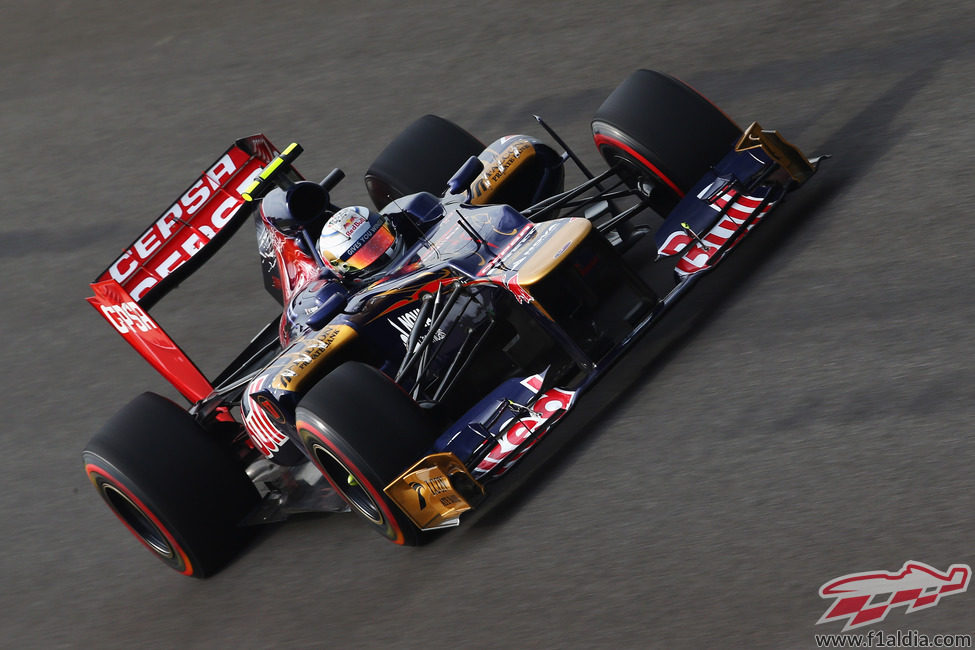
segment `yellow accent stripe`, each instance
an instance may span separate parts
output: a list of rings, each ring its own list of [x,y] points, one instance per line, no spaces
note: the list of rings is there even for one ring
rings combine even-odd
[[[283,160],[279,155],[270,163],[264,168],[259,176],[259,178],[263,180],[267,180],[274,171],[282,164]]]
[[[255,180],[241,195],[244,200],[248,202],[253,201],[253,193],[257,188],[260,184],[260,180]]]
[[[282,157],[291,153],[298,146],[298,142],[293,142],[281,154],[277,156],[263,169],[258,178],[241,195],[244,200],[249,202],[253,200],[253,194],[260,185],[262,181],[266,181],[280,166],[284,162]]]

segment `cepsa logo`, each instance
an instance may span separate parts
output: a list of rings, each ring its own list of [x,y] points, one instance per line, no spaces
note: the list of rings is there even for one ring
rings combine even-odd
[[[134,274],[143,263],[164,248],[164,257],[153,266],[153,273],[158,277],[148,277],[130,290],[131,295],[138,300],[146,290],[168,275],[197,252],[228,223],[243,202],[238,195],[250,182],[250,174],[245,174],[242,182],[235,193],[226,193],[224,201],[202,213],[205,218],[191,223],[193,228],[185,228],[186,234],[180,242],[168,242],[174,233],[184,228],[189,220],[211,199],[222,184],[232,178],[239,165],[230,154],[247,155],[236,150],[232,150],[223,156],[211,167],[151,226],[111,266],[108,271],[111,278],[122,284]]]
[[[115,305],[101,305],[99,309],[107,320],[122,334],[133,333],[137,330],[141,332],[146,332],[158,328],[155,322],[133,301]]]

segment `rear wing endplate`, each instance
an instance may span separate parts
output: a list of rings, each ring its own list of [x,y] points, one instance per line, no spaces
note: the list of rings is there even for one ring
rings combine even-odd
[[[198,402],[212,392],[211,384],[199,369],[119,283],[112,279],[91,284],[96,295],[86,299],[126,340],[190,402]]]
[[[262,133],[236,141],[103,271],[91,285],[95,295],[87,300],[128,342],[188,400],[195,403],[210,395],[213,389],[208,379],[147,312],[150,307],[195,271],[225,244],[254,210],[254,203],[245,201],[242,195],[266,166],[278,156],[276,148]]]

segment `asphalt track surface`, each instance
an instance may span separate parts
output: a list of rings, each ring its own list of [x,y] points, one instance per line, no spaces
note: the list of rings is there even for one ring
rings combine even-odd
[[[3,333],[3,485],[0,496],[0,647],[811,647],[816,632],[838,632],[840,624],[814,625],[829,604],[817,594],[822,583],[847,573],[898,569],[911,559],[945,570],[951,563],[975,564],[970,535],[975,514],[972,249],[975,71],[975,14],[960,3],[628,2],[489,3],[93,2],[0,2],[0,60],[3,214],[0,224]],[[561,445],[554,433],[518,487],[483,515],[422,549],[388,545],[351,515],[306,516],[272,531],[226,571],[207,581],[186,579],[160,565],[119,526],[85,480],[78,454],[88,438],[115,410],[143,389],[174,394],[84,303],[88,282],[234,138],[262,130],[279,144],[298,139],[306,149],[299,168],[316,178],[338,165],[350,175],[332,197],[344,204],[366,201],[360,175],[390,137],[418,115],[436,111],[488,140],[513,131],[540,134],[529,115],[540,112],[596,167],[587,121],[607,93],[634,68],[668,71],[699,88],[740,122],[775,127],[810,154],[832,153],[822,172],[645,342],[630,364],[602,385],[607,406],[593,411],[584,432]],[[153,313],[211,374],[274,313],[274,304],[261,290],[254,240],[246,232]],[[963,593],[915,614],[897,607],[877,629],[913,629],[929,634],[975,632],[975,593]]]

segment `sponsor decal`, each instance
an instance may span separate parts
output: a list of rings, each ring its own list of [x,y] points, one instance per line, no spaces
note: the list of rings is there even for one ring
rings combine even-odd
[[[224,182],[230,178],[238,168],[230,154],[225,154],[172,205],[109,269],[110,276],[118,282],[123,283],[138,267],[143,262],[156,252],[171,235],[182,226],[181,219],[194,215],[220,186]],[[199,232],[208,237],[214,236],[226,223],[237,207],[242,201],[231,197],[213,212],[210,223],[199,226]],[[185,250],[190,256],[204,244],[194,232],[181,243],[179,248]],[[167,265],[168,259],[160,267],[163,272],[161,276],[167,276],[175,262]]]
[[[284,424],[284,417],[265,395],[253,395],[263,388],[267,379],[265,375],[252,381],[247,390],[247,396],[241,406],[244,413],[243,419],[246,431],[254,446],[267,458],[272,458],[288,440],[287,436],[279,430],[275,423]]]
[[[263,219],[259,219],[256,223],[258,249],[259,255],[263,258],[271,260],[275,260],[275,251],[273,235]]]
[[[562,255],[572,244],[574,240],[570,239],[553,255],[553,259],[557,259],[562,256]]]
[[[494,475],[501,475],[526,453],[541,437],[574,403],[575,391],[569,391],[559,388],[551,388],[535,399],[527,415],[513,418],[506,423],[496,445],[476,467],[472,473],[476,478],[504,465]],[[525,379],[520,383],[536,393],[541,389],[543,379],[541,375],[535,375]],[[539,434],[533,436],[537,430]]]
[[[207,379],[167,334],[116,281],[109,279],[90,284],[95,295],[86,299],[122,336],[130,344],[184,396],[191,402],[195,402],[210,394],[212,387]]]
[[[351,238],[356,231],[364,224],[367,223],[366,215],[361,214],[355,208],[345,210],[341,210],[328,220],[327,225],[330,228],[345,235],[347,238]]]
[[[521,285],[518,280],[518,273],[516,272],[512,274],[505,274],[502,283],[515,298],[520,303],[525,304],[530,303],[535,299]]]
[[[262,394],[252,395],[254,403],[260,408],[262,412],[269,416],[271,420],[279,424],[285,424],[286,420],[283,414],[276,404],[266,395]]]
[[[368,219],[368,212],[363,209],[360,213],[358,208],[346,208],[336,213],[326,222],[326,230],[324,230],[322,247],[326,249],[336,256],[347,258],[359,250],[384,223],[380,220],[370,225]],[[363,228],[367,230],[360,236],[355,236]]]
[[[105,318],[122,334],[133,333],[137,330],[141,332],[148,332],[159,327],[138,304],[132,301],[120,304],[101,304],[99,309]]]
[[[419,315],[420,307],[417,308],[399,315],[393,319],[389,319],[390,325],[397,331],[404,346],[408,347],[409,335],[415,327]],[[446,335],[444,331],[438,328],[437,332],[434,335],[434,342],[442,340]],[[433,322],[428,316],[425,326],[429,328]]]
[[[249,165],[256,173],[260,168],[259,161],[250,161],[246,153],[233,147],[213,165],[176,201],[127,249],[120,255],[99,279],[113,279],[123,285],[137,302],[150,289],[203,249],[210,240],[228,224],[243,203],[239,193],[250,183],[250,174],[246,173]],[[237,188],[228,188],[223,185],[230,182],[236,177],[242,181]]]
[[[470,281],[467,285],[474,285],[487,283],[491,283],[502,287],[509,291],[516,299],[520,303],[525,304],[534,301],[533,297],[519,282],[517,272],[507,272],[505,273],[497,273],[489,275],[485,278],[480,278]]]
[[[393,244],[395,239],[390,229],[381,222],[378,222],[372,226],[339,257],[350,267],[356,269],[365,269],[382,256]]]
[[[875,571],[850,574],[831,579],[820,587],[819,594],[822,599],[836,599],[816,624],[846,620],[842,632],[882,621],[893,607],[906,606],[906,614],[938,605],[943,596],[955,595],[967,591],[971,576],[971,566],[964,564],[953,564],[944,573],[922,562],[909,561],[897,572]]]
[[[700,271],[706,267],[709,260],[721,247],[727,243],[737,230],[755,211],[764,200],[760,197],[745,196],[732,189],[726,192],[709,204],[713,210],[720,212],[731,202],[731,206],[720,219],[699,241],[692,234],[680,229],[671,233],[658,251],[661,256],[672,255],[686,251],[675,267],[677,274],[683,277]],[[745,232],[751,230],[776,203],[773,201],[766,204],[759,215],[750,223]],[[741,233],[738,239],[731,245],[736,245],[746,233]]]
[[[423,484],[414,481],[409,484],[412,489],[417,493],[418,501],[418,509],[421,511],[427,508],[427,502],[423,494]]]
[[[478,277],[486,275],[496,267],[499,266],[516,245],[523,242],[528,242],[535,238],[537,233],[533,224],[529,223],[521,228],[513,237],[494,257],[487,261],[477,273]]]
[[[460,497],[455,494],[452,487],[445,476],[441,475],[431,475],[421,482],[417,481],[413,481],[409,483],[410,487],[416,492],[418,500],[418,510],[422,511],[426,509],[428,505],[427,497],[424,496],[425,492],[432,499],[439,501],[442,507],[451,507],[461,502]]]
[[[420,529],[427,530],[459,524],[459,516],[470,509],[470,505],[465,499],[464,493],[458,491],[456,480],[466,486],[469,495],[484,494],[483,489],[473,478],[457,457],[450,453],[436,453],[424,457],[385,487],[383,491]]]
[[[353,332],[352,328],[346,325],[328,325],[318,335],[311,339],[297,344],[294,350],[289,352],[282,357],[283,365],[272,382],[272,386],[277,389],[293,391],[297,390],[299,381],[306,373],[309,368],[336,342],[340,342]]]
[[[490,167],[486,167],[473,186],[473,194],[476,199],[494,188],[492,186],[502,180],[510,167],[516,163],[526,151],[533,153],[533,146],[529,140],[517,140],[505,148],[498,156]]]

